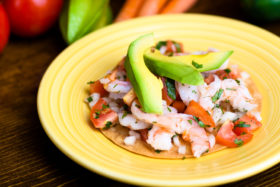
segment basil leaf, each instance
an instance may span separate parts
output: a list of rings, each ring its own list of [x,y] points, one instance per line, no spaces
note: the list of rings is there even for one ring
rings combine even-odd
[[[171,99],[175,100],[176,99],[176,95],[175,82],[174,80],[167,78],[166,77],[165,82],[166,86],[168,95]]]

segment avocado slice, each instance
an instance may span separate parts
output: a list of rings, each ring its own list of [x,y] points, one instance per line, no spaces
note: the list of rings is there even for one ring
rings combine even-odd
[[[180,64],[180,67],[182,63],[193,67],[198,71],[201,72],[213,70],[217,69],[230,57],[233,52],[234,51],[218,52],[211,52],[206,54],[200,55],[193,55],[173,56],[167,56],[163,55],[157,50],[156,49],[153,53],[151,50],[146,50],[144,56],[146,64],[150,67],[153,66],[158,66],[159,63],[164,63],[166,62],[176,64]],[[168,66],[166,69],[172,68]]]
[[[151,49],[147,49],[144,54],[144,59],[147,66],[152,72],[158,75],[170,78],[171,79],[184,83],[192,85],[200,85],[204,83],[204,79],[200,72],[195,68],[193,66],[183,62],[182,60],[167,56],[161,54],[159,50],[154,50],[154,52],[151,51]]]
[[[127,72],[127,75],[132,85],[142,107],[144,112],[162,114],[162,90],[163,86],[162,81],[158,78],[152,73],[150,71],[145,64],[144,59],[144,52],[149,48],[154,45],[154,38],[152,33],[141,36],[138,38],[129,45],[127,56],[125,63],[125,68]]]

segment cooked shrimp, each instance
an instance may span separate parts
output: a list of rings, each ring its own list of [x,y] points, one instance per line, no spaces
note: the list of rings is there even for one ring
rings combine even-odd
[[[124,111],[120,112],[118,114],[119,119],[119,123],[123,126],[127,127],[133,130],[137,130],[146,129],[152,126],[151,124],[143,122],[143,121],[136,119],[133,115],[129,114],[128,114]]]
[[[210,146],[209,139],[203,127],[202,129],[195,120],[192,120],[192,124],[188,126],[190,127],[189,128],[185,130],[182,136],[182,137],[185,141],[189,141],[191,144],[192,154],[193,152],[194,157],[199,157],[204,153],[209,151]]]
[[[224,91],[221,100],[226,100],[230,101],[231,106],[235,109],[237,109],[242,112],[245,112],[250,111],[257,107],[257,105],[255,104],[253,99],[248,89],[245,85],[241,84],[239,85],[235,80],[231,79],[226,79],[222,81],[222,88]]]
[[[137,106],[138,106],[135,100],[132,104],[131,111],[134,116],[138,119],[147,123],[154,123],[153,127],[156,126],[167,129],[171,131],[174,131],[179,134],[183,134],[184,138],[185,141],[189,141],[191,144],[192,149],[194,157],[199,157],[202,153],[206,152],[209,148],[209,141],[205,131],[203,127],[202,129],[193,118],[192,115],[171,113],[162,115],[152,114],[142,112]]]
[[[197,102],[198,102],[199,97],[198,88],[197,86],[190,85],[186,84],[182,84],[182,83],[176,81],[175,85],[178,92],[180,96],[180,97],[186,106],[187,105],[188,105],[191,100],[193,100]]]
[[[148,139],[145,141],[149,144],[156,150],[170,150],[173,146],[171,139],[174,134],[166,129],[159,127],[155,125],[154,124],[152,128],[148,133]]]
[[[118,93],[127,93],[132,87],[131,83],[129,81],[125,81],[126,73],[122,69],[118,68],[112,71],[112,72],[105,76],[106,77],[100,80],[103,85],[104,83],[104,89],[109,92]]]

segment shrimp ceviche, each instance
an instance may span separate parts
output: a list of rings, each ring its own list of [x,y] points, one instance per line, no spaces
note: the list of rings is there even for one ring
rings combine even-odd
[[[116,144],[135,153],[156,158],[178,158],[197,157],[227,148],[232,148],[246,145],[253,137],[254,131],[261,127],[261,96],[250,78],[249,74],[239,69],[237,65],[229,65],[229,60],[234,51],[220,51],[211,47],[205,51],[199,51],[191,52],[183,50],[183,45],[179,42],[171,40],[154,42],[153,34],[147,34],[138,38],[130,44],[127,54],[114,69],[110,71],[102,78],[88,83],[90,87],[90,95],[86,100],[91,109],[90,118],[94,127],[101,130],[104,135]]]

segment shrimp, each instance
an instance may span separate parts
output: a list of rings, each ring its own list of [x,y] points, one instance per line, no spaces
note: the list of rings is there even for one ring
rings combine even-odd
[[[113,70],[110,74],[106,75],[105,78],[104,78],[100,80],[103,85],[104,83],[104,89],[109,92],[118,93],[126,93],[130,91],[132,87],[131,83],[130,82],[125,80],[126,78],[126,73],[122,69],[117,67],[117,68]]]
[[[148,139],[145,141],[149,144],[156,150],[170,150],[173,146],[172,141],[172,137],[174,134],[166,129],[159,127],[155,125],[154,124],[152,128],[148,133]]]
[[[207,135],[205,130],[199,126],[197,122],[194,120],[192,120],[192,123],[189,128],[184,131],[182,137],[185,141],[189,141],[191,144],[191,149],[194,156],[195,157],[199,157],[204,153],[209,151],[210,146],[209,139]]]
[[[191,100],[193,100],[197,102],[198,102],[199,97],[198,88],[197,86],[190,85],[186,84],[182,84],[182,83],[176,81],[175,84],[177,90],[180,96],[180,97],[186,106],[187,105],[188,105]]]
[[[245,85],[241,84],[239,85],[235,80],[231,79],[226,79],[222,81],[222,89],[224,90],[223,93],[221,100],[228,100],[233,108],[238,110],[242,112],[245,112],[250,111],[257,107],[257,105],[255,104],[253,99],[248,89]]]
[[[200,127],[191,115],[174,113],[168,113],[163,115],[151,114],[142,112],[137,106],[138,106],[135,100],[132,104],[131,109],[132,114],[138,119],[147,123],[154,123],[153,128],[155,126],[166,129],[172,132],[175,132],[179,134],[183,134],[183,137],[185,141],[189,141],[191,144],[193,154],[195,157],[199,157],[200,155],[208,150],[210,145],[209,140],[204,129]]]

